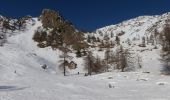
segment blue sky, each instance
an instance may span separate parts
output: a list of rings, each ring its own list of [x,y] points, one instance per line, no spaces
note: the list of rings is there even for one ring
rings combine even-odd
[[[1,0],[0,3],[0,14],[6,16],[12,17],[15,18],[21,17],[27,15],[35,16],[39,16],[41,13],[42,9],[47,8],[55,10],[59,10],[64,17],[72,22],[76,25],[76,27],[90,31],[92,31],[98,28],[103,27],[107,25],[115,24],[128,19],[143,15],[153,15],[162,14],[168,12],[170,12],[170,0]]]

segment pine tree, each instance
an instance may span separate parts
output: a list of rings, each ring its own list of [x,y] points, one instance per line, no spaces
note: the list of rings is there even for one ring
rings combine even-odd
[[[88,43],[91,43],[91,39],[90,35],[88,35],[87,40]]]
[[[110,58],[111,58],[110,55],[110,48],[107,48],[106,52],[105,53],[106,66],[106,71],[110,70],[109,69],[109,66],[108,66]]]
[[[3,27],[3,32],[6,33],[8,29],[10,29],[9,19],[5,20],[4,20],[2,25]]]
[[[76,56],[78,57],[82,57],[82,55],[80,49],[77,49]]]
[[[116,40],[115,40],[118,45],[120,45],[120,40],[118,36],[116,36]]]
[[[114,36],[114,33],[112,31],[111,33],[111,38],[115,37]]]

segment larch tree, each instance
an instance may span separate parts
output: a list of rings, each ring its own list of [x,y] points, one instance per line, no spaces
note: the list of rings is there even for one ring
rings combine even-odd
[[[68,45],[64,44],[63,45],[60,49],[63,53],[64,54],[60,55],[60,58],[62,58],[61,62],[62,62],[60,65],[61,68],[63,68],[63,73],[65,77],[66,75],[66,62],[68,62],[68,59],[72,59],[72,57],[68,55],[69,50],[70,51],[67,46]]]
[[[85,60],[85,69],[87,69],[88,73],[86,74],[91,75],[92,74],[92,70],[94,65],[94,58],[91,51],[89,51],[88,50],[87,55],[84,60]]]

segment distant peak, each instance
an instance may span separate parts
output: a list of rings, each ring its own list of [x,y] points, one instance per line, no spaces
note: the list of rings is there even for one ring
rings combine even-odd
[[[59,12],[54,10],[48,9],[43,9],[42,12],[42,14],[49,13],[59,13]]]

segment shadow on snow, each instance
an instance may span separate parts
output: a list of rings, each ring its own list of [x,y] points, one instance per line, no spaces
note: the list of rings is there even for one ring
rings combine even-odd
[[[23,87],[11,86],[0,86],[0,91],[12,91],[23,90],[29,87]]]

